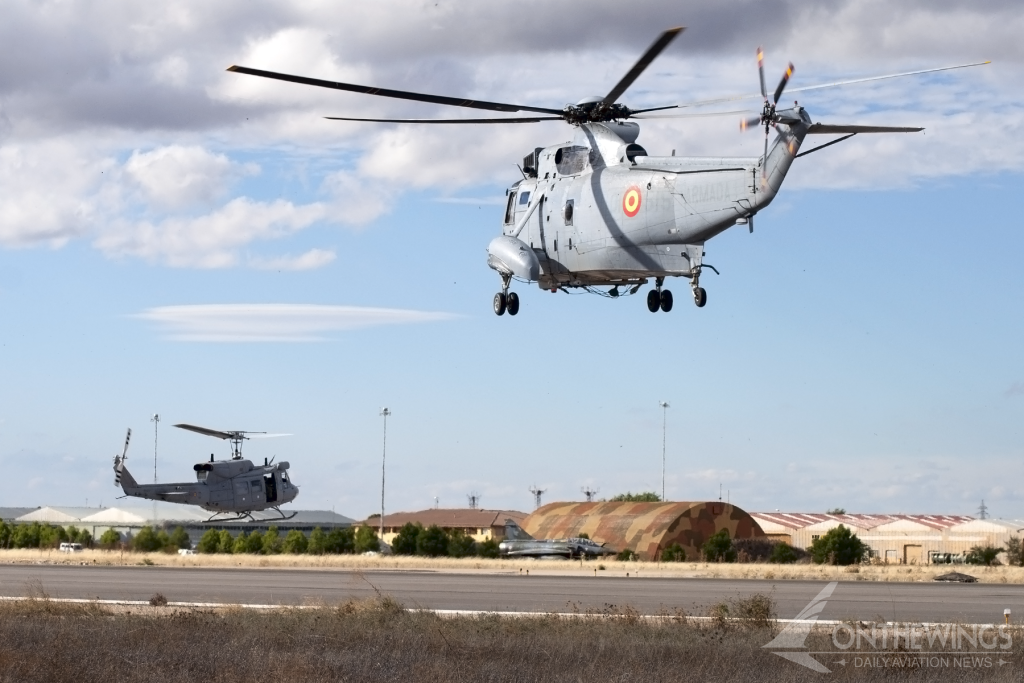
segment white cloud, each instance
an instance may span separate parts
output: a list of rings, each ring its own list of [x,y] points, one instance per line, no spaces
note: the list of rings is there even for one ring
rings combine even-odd
[[[209,204],[225,194],[229,181],[242,175],[251,175],[259,172],[256,164],[235,164],[222,154],[214,154],[199,146],[168,145],[145,152],[135,151],[124,165],[126,175],[140,186],[149,201],[162,208],[177,209],[197,204]]]
[[[336,259],[335,251],[314,248],[298,256],[281,256],[268,258],[258,257],[249,258],[248,266],[261,270],[296,271],[311,270],[326,266]]]
[[[151,308],[135,316],[156,323],[167,338],[176,341],[201,342],[306,342],[327,340],[329,333],[386,325],[408,324],[450,320],[458,317],[449,313],[349,306],[335,306],[300,304],[213,304],[170,306]]]

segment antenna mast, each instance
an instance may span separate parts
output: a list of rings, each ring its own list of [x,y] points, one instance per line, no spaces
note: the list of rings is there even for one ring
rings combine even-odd
[[[581,488],[581,492],[586,496],[586,502],[593,502],[594,497],[599,491],[599,489],[592,489],[588,486],[586,486]]]
[[[541,507],[541,502],[542,494],[547,491],[544,489],[540,489],[535,485],[528,490],[534,495],[535,501],[535,509]]]

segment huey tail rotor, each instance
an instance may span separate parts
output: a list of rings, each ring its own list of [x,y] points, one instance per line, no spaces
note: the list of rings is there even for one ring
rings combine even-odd
[[[122,454],[114,456],[115,483],[116,487],[121,485],[121,479],[131,435],[131,429],[128,427]]]

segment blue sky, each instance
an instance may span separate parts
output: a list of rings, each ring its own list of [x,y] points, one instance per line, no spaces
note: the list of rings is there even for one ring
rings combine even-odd
[[[311,41],[329,6],[282,16],[265,6],[264,26],[231,28],[235,3],[217,17],[186,3],[201,29],[186,46],[166,37],[125,47],[113,27],[95,29],[65,50],[97,65],[69,87],[48,64],[30,86],[12,72],[0,73],[0,179],[0,458],[15,485],[1,499],[4,505],[114,503],[111,461],[129,425],[135,431],[129,462],[140,481],[152,475],[152,413],[160,412],[160,480],[189,479],[193,461],[227,453],[222,443],[170,427],[174,423],[293,433],[292,437],[246,444],[247,455],[290,460],[303,508],[329,508],[359,518],[379,508],[381,405],[389,405],[387,509],[462,506],[475,490],[486,507],[532,508],[531,484],[547,488],[546,500],[581,498],[580,486],[598,487],[601,495],[661,488],[661,400],[668,400],[667,493],[680,500],[717,498],[720,485],[746,509],[972,514],[983,497],[994,516],[1024,518],[1024,363],[1021,359],[1024,237],[1011,208],[1024,178],[1019,53],[982,52],[1006,28],[998,6],[976,10],[983,35],[940,51],[920,31],[936,8],[921,5],[918,23],[887,19],[904,40],[866,50],[857,45],[869,25],[817,19],[838,50],[784,26],[746,27],[719,46],[695,36],[695,50],[668,53],[635,97],[676,101],[708,88],[743,93],[754,76],[752,58],[729,41],[771,44],[768,71],[787,57],[828,79],[1001,57],[988,73],[912,81],[806,101],[819,119],[842,123],[920,121],[929,132],[906,140],[854,140],[802,159],[775,203],[758,216],[754,235],[734,229],[706,245],[708,306],[692,307],[684,280],[670,284],[679,301],[672,314],[648,314],[642,296],[613,300],[517,287],[524,307],[517,318],[494,317],[489,304],[499,280],[485,265],[485,246],[499,228],[503,190],[528,148],[569,138],[570,130],[548,123],[520,130],[414,132],[324,127],[320,114],[440,115],[432,111],[261,84],[230,84],[218,67],[236,61],[321,75],[330,69],[372,83],[459,93],[470,78],[473,92],[546,105],[572,99],[538,76],[545,49],[520,45],[515,70],[494,71],[517,42],[499,9],[471,17],[494,43],[449,48],[451,25],[441,25],[424,44],[383,48],[355,64],[331,37]],[[231,314],[247,335],[316,336],[318,341],[182,341],[163,307],[272,304],[349,307],[297,332],[276,317]],[[652,152],[758,154],[758,136],[740,138],[731,119],[645,126],[641,141]],[[595,50],[585,37],[562,69],[573,72],[592,55],[590,91],[612,83],[669,19],[651,16],[608,49]],[[146,98],[171,87],[211,108],[189,103],[172,126],[144,106],[130,76],[144,79]],[[78,94],[102,85],[118,107],[96,113]],[[24,4],[20,30],[47,35],[49,18]],[[39,114],[64,92],[70,103],[54,122]],[[382,3],[376,17],[398,16],[417,3]],[[193,53],[219,66],[207,75]],[[99,3],[94,11],[119,12],[119,3]],[[358,27],[337,27],[358,44]],[[363,32],[384,31],[366,16]]]

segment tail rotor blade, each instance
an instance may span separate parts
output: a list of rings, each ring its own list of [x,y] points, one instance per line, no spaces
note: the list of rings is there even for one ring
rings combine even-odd
[[[765,81],[763,63],[763,51],[762,47],[759,47],[757,52],[757,56],[760,84],[760,89],[762,97],[766,100],[768,98]]]
[[[794,70],[794,65],[790,62],[774,94],[774,103],[777,104]]]
[[[740,127],[741,131],[745,131],[748,129],[758,125],[761,123],[761,116],[746,119],[740,121]]]

